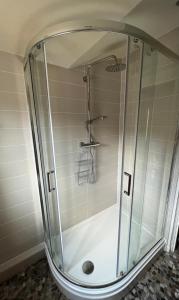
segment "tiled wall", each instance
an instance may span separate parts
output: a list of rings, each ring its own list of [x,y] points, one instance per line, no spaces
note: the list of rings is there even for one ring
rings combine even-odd
[[[32,142],[31,133],[24,80],[23,65],[21,57],[9,54],[1,51],[0,54],[0,264],[1,264],[40,243],[43,239],[43,235],[40,204],[38,193],[37,183]]]
[[[95,213],[110,206],[117,202],[117,186],[118,164],[119,136],[119,113],[120,103],[121,81],[121,72],[106,72],[106,66],[115,63],[111,60],[95,65],[92,71],[92,86],[93,90],[92,101],[93,107],[92,112],[93,116],[97,116],[101,115],[106,117],[103,121],[99,120],[94,123],[93,132],[95,137],[102,145],[96,149],[96,162],[97,180],[96,184],[88,185],[88,195],[91,208]]]
[[[149,143],[147,156],[148,162],[146,166],[146,184],[144,194],[144,206],[143,210],[144,212],[142,221],[157,238],[161,238],[161,232],[162,222],[166,200],[170,173],[175,136],[179,111],[179,90],[178,86],[179,74],[179,67],[177,63],[170,60],[159,54],[158,55],[156,65],[151,66],[150,59],[145,58],[144,72],[143,77],[141,101],[142,112],[143,112],[145,116],[146,108],[151,115],[150,119],[148,139]],[[156,73],[155,78],[151,78],[151,74],[155,72]],[[145,131],[146,125],[143,121],[143,127]]]
[[[160,54],[156,52],[150,54],[150,50],[146,46],[144,54],[141,92],[139,116],[139,124],[137,136],[137,145],[135,175],[133,202],[133,206],[132,210],[133,218],[139,225],[141,224],[157,239],[161,237],[161,229],[163,222],[164,210],[166,201],[172,157],[177,121],[179,110],[179,98],[178,87],[179,69],[178,65]],[[138,97],[139,90],[135,90],[136,79],[135,72],[132,74],[134,86],[132,87],[130,77],[128,83],[127,112],[127,123],[126,148],[127,164],[125,161],[125,170],[132,171],[132,163],[129,158],[132,154],[133,161],[133,147],[135,135],[135,122],[137,114],[137,105],[136,96]],[[130,214],[131,204],[130,197],[124,196],[123,207]],[[140,225],[138,231],[138,236],[140,236]],[[132,64],[136,64],[134,60]]]
[[[54,140],[57,169],[57,175],[61,212],[62,229],[65,229],[79,222],[87,217],[87,185],[79,186],[76,179],[77,166],[77,162],[79,159],[79,147],[80,141],[84,140],[87,136],[85,126],[85,121],[87,117],[86,112],[86,105],[85,86],[83,80],[83,71],[79,69],[77,70],[68,70],[52,65],[48,65],[48,69],[50,88],[50,93],[52,116],[52,120],[54,132]]]
[[[97,181],[93,184],[78,185],[77,178],[78,162],[81,151],[79,145],[80,141],[85,141],[87,134],[85,127],[85,121],[87,117],[87,105],[86,84],[83,80],[84,70],[80,69],[67,70],[53,65],[48,65],[52,111],[58,179],[62,212],[62,227],[65,229],[77,223],[114,204],[117,200],[117,168],[119,133],[119,120],[120,84],[121,80],[120,73],[106,73],[104,65],[95,66],[92,72],[92,107],[94,116],[101,115],[108,116],[104,121],[97,121],[94,126],[94,135],[101,145],[96,152],[96,169]],[[22,64],[21,58],[0,51],[0,264],[41,242],[43,238],[41,217],[31,136]],[[165,199],[166,191],[168,184],[168,177],[171,160],[177,112],[179,107],[178,102],[179,91],[175,80],[178,76],[178,70],[176,65],[160,57],[157,67],[157,74],[154,85],[151,84],[150,65],[146,67],[147,71],[144,75],[141,103],[144,109],[150,104],[152,99],[150,141],[146,174],[146,184],[143,221],[153,232],[156,228],[157,214],[159,209],[160,199]],[[129,128],[130,129],[135,111],[135,89],[131,89],[129,105],[131,110]],[[152,211],[156,211],[156,215],[151,218]],[[136,217],[139,212],[137,208],[135,212]],[[122,82],[124,86],[124,77]]]
[[[133,189],[133,196],[126,196],[123,192],[122,203],[123,212],[130,216],[132,206],[132,223],[130,228],[130,218],[125,224],[122,213],[122,222],[121,229],[128,227],[131,233],[130,238],[130,257],[137,258],[140,253],[139,250],[142,250],[141,254],[150,249],[151,246],[162,237],[162,227],[168,187],[175,135],[179,110],[179,92],[178,94],[179,69],[178,65],[164,57],[155,51],[150,53],[150,49],[146,45],[144,53],[141,93],[140,101],[139,120],[137,136],[137,146],[135,170],[135,177]],[[133,160],[135,157],[135,135],[136,127],[139,90],[140,70],[140,51],[133,49],[132,53],[133,57],[129,61],[129,69],[127,99],[127,106],[126,115],[127,119],[125,143],[124,170],[133,175]],[[128,244],[128,236],[126,236],[126,240],[121,242],[121,252]],[[121,103],[121,111],[122,113],[123,103]]]
[[[87,119],[87,99],[86,84],[83,80],[84,73],[84,69],[82,68],[68,70],[54,65],[48,65],[52,111],[52,117],[54,132],[55,147],[61,209],[62,224],[62,228],[65,229],[79,222],[92,216],[96,213],[114,204],[117,200],[117,187],[116,183],[117,173],[118,143],[119,138],[118,133],[120,94],[120,73],[107,73],[105,70],[105,65],[92,68],[91,73],[91,96],[92,116],[104,115],[108,117],[103,121],[97,121],[93,127],[93,133],[95,137],[101,144],[96,150],[95,155],[96,182],[92,184],[86,183],[79,185],[78,182],[79,161],[85,157],[80,146],[81,141],[87,141],[87,134],[85,122]],[[83,165],[82,169],[86,169],[85,165]]]
[[[129,48],[128,67],[128,71],[126,75],[123,71],[122,76],[122,89],[120,109],[120,119],[119,134],[121,141],[119,151],[119,163],[122,157],[123,159],[123,171],[131,176],[131,183],[130,194],[128,195],[123,192],[128,190],[128,181],[129,177],[123,173],[122,182],[122,189],[120,201],[121,201],[121,217],[120,234],[120,238],[124,237],[119,244],[119,270],[124,272],[127,271],[128,265],[128,255],[129,245],[130,232],[134,231],[132,235],[134,242],[132,240],[132,249],[136,243],[136,229],[132,230],[132,226],[130,227],[132,203],[133,192],[132,194],[133,186],[134,163],[135,157],[135,149],[137,117],[137,111],[138,99],[140,87],[140,76],[141,48],[141,44],[137,45],[137,48],[134,43],[130,40]],[[124,132],[124,146],[123,144],[124,149],[123,158],[122,155],[122,142],[123,130]],[[127,86],[125,82],[126,78],[125,77],[127,74]],[[125,236],[122,235],[121,232],[126,232]],[[136,205],[134,203],[133,207]],[[126,104],[123,102],[126,101]],[[134,225],[134,222],[131,223]]]

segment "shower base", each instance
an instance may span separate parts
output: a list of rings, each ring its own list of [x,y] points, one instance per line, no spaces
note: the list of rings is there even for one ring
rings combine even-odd
[[[73,279],[71,280],[77,280],[83,284],[94,285],[102,285],[116,280],[117,264],[117,254],[118,234],[119,212],[119,208],[117,204],[115,204],[90,218],[68,229],[63,232],[63,241],[64,249],[63,247],[64,269],[65,273]],[[129,216],[124,212],[122,215],[123,226],[124,230],[122,230],[122,248],[123,250],[120,256],[119,267],[119,272],[125,272],[126,268],[128,248],[128,238]],[[153,240],[153,237],[149,231],[147,231],[145,227],[142,227],[142,232],[140,249],[145,250],[146,245],[150,245]],[[85,274],[83,271],[83,264],[87,261],[93,262],[94,270],[89,274]],[[137,235],[139,231],[139,224],[133,224],[134,232]],[[133,240],[137,240],[137,237]]]
[[[72,300],[96,300],[100,299],[113,300],[117,300],[126,294],[129,288],[133,286],[146,268],[160,252],[163,248],[166,240],[162,239],[155,244],[140,261],[136,264],[134,268],[118,281],[116,281],[116,277],[117,254],[115,250],[117,245],[118,223],[119,216],[118,211],[118,205],[113,205],[90,218],[74,226],[63,232],[64,254],[65,277],[54,265],[50,255],[46,246],[46,253],[51,271],[56,282],[59,287],[67,297]],[[126,238],[127,228],[122,232],[123,250],[119,262],[121,271],[125,267],[126,259],[127,244],[128,242]],[[151,234],[142,226],[142,238],[141,251],[146,251],[146,245],[149,244],[152,238]],[[86,261],[90,261],[94,264],[94,268],[93,272],[89,274],[85,274],[82,269],[83,263]],[[101,287],[94,287],[94,284],[100,284],[114,280],[114,282],[109,285]],[[128,226],[129,216],[124,212],[122,215],[123,221]],[[137,224],[136,222],[136,233],[137,231]]]

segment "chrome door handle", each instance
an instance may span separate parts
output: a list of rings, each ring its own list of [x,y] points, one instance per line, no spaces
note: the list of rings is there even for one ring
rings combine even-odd
[[[47,173],[47,179],[48,187],[48,191],[51,192],[54,190],[55,190],[55,186],[51,186],[51,175],[53,174],[55,177],[55,172],[56,171],[52,170],[48,172]]]
[[[132,180],[130,179],[132,179],[132,175],[126,172],[124,172],[124,176],[125,174],[128,178],[127,190],[124,190],[124,193],[128,196],[130,196],[131,188],[131,184]]]

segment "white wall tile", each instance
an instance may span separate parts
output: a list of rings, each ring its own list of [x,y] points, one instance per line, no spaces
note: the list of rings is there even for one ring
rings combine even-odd
[[[0,218],[1,222],[0,229],[0,263],[4,262],[9,259],[36,245],[42,241],[42,222],[41,217],[39,196],[35,188],[37,179],[36,178],[35,165],[32,147],[32,142],[25,87],[23,68],[23,58],[7,53],[0,51]]]
[[[120,91],[120,73],[114,76],[106,74],[104,67],[96,72],[94,68],[91,78],[91,104],[93,116],[104,115],[108,117],[103,121],[98,121],[94,123],[93,130],[94,137],[102,144],[96,151],[96,162],[97,182],[93,184],[88,184],[78,185],[78,180],[77,176],[78,168],[78,161],[80,158],[80,141],[88,141],[85,121],[87,120],[87,105],[86,84],[82,81],[83,71],[81,67],[81,72],[77,72],[73,70],[67,70],[50,65],[49,68],[51,103],[53,112],[52,117],[54,132],[56,160],[57,164],[57,171],[60,200],[62,211],[62,225],[63,229],[67,228],[92,215],[114,204],[117,199],[116,193],[117,191],[117,184],[115,179],[117,176],[117,171],[116,167],[117,163],[119,125]],[[106,184],[109,186],[110,181],[110,189],[105,188]],[[88,214],[87,211],[87,202],[91,203],[88,207]]]

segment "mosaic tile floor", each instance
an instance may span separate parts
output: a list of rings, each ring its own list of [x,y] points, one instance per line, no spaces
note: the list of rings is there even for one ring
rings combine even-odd
[[[179,299],[179,251],[177,251],[172,255],[166,254],[162,254],[145,275],[131,291],[123,300],[141,300],[158,300]],[[30,299],[31,300],[67,300],[58,289],[55,284],[50,273],[47,263],[46,259],[43,259],[31,266],[25,272],[18,274],[9,280],[0,285],[0,299],[3,300],[9,299],[24,300]]]

